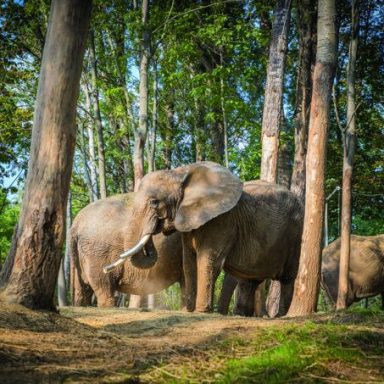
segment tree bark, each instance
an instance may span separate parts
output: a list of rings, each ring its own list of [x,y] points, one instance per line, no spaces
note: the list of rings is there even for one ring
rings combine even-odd
[[[335,26],[336,19],[335,0],[319,0],[318,7],[318,32],[317,55],[313,81],[308,142],[308,150],[306,162],[307,175],[306,179],[305,212],[300,261],[298,273],[295,283],[292,303],[288,312],[288,316],[308,315],[316,310],[318,296],[321,258],[322,228],[324,213],[324,181],[326,146],[331,93],[336,63],[336,48],[337,34]]]
[[[89,169],[90,189],[90,201],[92,202],[98,200],[98,187],[97,180],[96,161],[94,141],[94,131],[93,126],[94,120],[92,116],[91,101],[91,97],[88,86],[85,82],[81,87],[85,97],[85,107],[91,121],[87,123],[88,143],[88,157],[89,161],[86,160],[85,163],[86,168]],[[82,140],[84,140],[84,134],[82,134]],[[85,154],[85,144],[83,148]]]
[[[70,229],[72,221],[71,211],[72,203],[71,193],[69,190],[68,199],[66,214],[66,224],[65,251],[64,256],[61,260],[59,271],[58,280],[58,285],[57,289],[58,293],[58,303],[59,307],[68,306],[67,295],[67,289],[69,285],[70,263],[69,247],[70,237]]]
[[[305,167],[307,148],[307,139],[308,131],[310,106],[312,90],[312,68],[315,64],[316,52],[316,28],[317,8],[311,0],[298,0],[297,7],[297,12],[299,40],[299,51],[298,68],[296,88],[295,129],[295,151],[292,176],[290,190],[299,197],[303,204],[305,199],[305,186],[306,172]]]
[[[228,169],[229,165],[228,141],[228,127],[226,115],[225,102],[225,91],[223,74],[221,74],[220,77],[220,97],[221,103],[222,117],[223,125],[224,157],[224,164]],[[220,57],[221,70],[223,70],[223,63],[224,65],[223,56],[222,50],[221,48]]]
[[[172,164],[173,142],[172,142],[175,132],[175,127],[174,104],[173,93],[171,90],[171,94],[169,99],[165,106],[166,118],[166,128],[162,138],[163,140],[163,157],[165,165],[165,169],[171,169]]]
[[[285,62],[287,47],[287,38],[289,29],[290,15],[290,0],[277,0],[276,7],[274,13],[274,19],[272,29],[272,38],[270,46],[269,59],[267,74],[267,79],[263,112],[262,127],[262,148],[261,171],[261,179],[271,182],[276,182],[279,139],[279,129],[281,120]]]
[[[100,194],[100,198],[102,199],[107,197],[106,177],[105,170],[105,149],[103,133],[103,128],[99,104],[99,91],[97,81],[98,74],[97,69],[97,65],[95,47],[95,42],[94,33],[95,32],[91,31],[90,42],[90,51],[89,49],[91,65],[92,87],[92,94],[93,104],[94,118],[96,126],[98,141],[99,184]]]
[[[9,302],[16,302],[33,309],[55,310],[53,300],[61,256],[61,248],[64,237],[66,208],[74,153],[76,133],[76,106],[79,90],[79,83],[92,4],[91,0],[52,0],[36,102],[29,165],[21,213],[16,234],[13,240],[14,264],[6,291],[6,297]]]
[[[353,168],[356,140],[356,114],[355,91],[355,69],[356,63],[359,28],[359,17],[357,0],[352,0],[352,20],[351,27],[352,31],[349,49],[349,58],[347,74],[347,125],[345,133],[343,135],[343,170],[342,193],[341,235],[340,261],[338,295],[336,309],[345,309],[347,305],[349,273],[350,251],[351,219],[351,203],[352,198],[351,192]]]
[[[157,124],[157,116],[158,90],[157,71],[156,64],[154,67],[153,94],[153,98],[152,119],[152,130],[149,142],[148,143],[148,172],[152,172],[155,171],[155,158],[156,146]]]
[[[142,23],[143,31],[141,47],[140,68],[140,80],[139,93],[140,97],[139,114],[139,125],[135,133],[134,169],[134,189],[136,192],[144,175],[144,152],[148,128],[148,68],[150,53],[150,32],[148,28],[148,7],[149,5],[148,0],[142,0]]]

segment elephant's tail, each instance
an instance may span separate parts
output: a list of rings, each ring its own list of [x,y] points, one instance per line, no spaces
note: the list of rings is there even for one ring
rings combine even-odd
[[[69,254],[71,262],[71,271],[70,288],[73,306],[86,306],[91,305],[92,297],[92,292],[91,288],[88,283],[84,281],[79,257],[78,242],[78,237],[73,227],[70,233],[69,250]]]

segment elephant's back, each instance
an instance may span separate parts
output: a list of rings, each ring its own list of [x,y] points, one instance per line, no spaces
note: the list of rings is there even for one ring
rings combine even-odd
[[[83,235],[87,233],[90,235],[95,234],[99,236],[103,234],[108,235],[117,231],[120,231],[129,217],[134,196],[134,193],[123,194],[117,195],[96,201],[88,205],[80,211],[74,220],[72,227],[73,231]]]

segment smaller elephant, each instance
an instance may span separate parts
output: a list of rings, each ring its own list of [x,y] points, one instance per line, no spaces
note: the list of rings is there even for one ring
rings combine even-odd
[[[181,236],[178,232],[166,237],[161,233],[153,236],[153,241],[149,242],[141,252],[149,257],[140,257],[138,261],[134,256],[109,274],[103,273],[103,266],[117,258],[127,246],[126,238],[136,225],[138,217],[132,217],[131,205],[136,193],[127,193],[100,200],[90,204],[80,211],[73,223],[70,234],[70,253],[75,267],[73,300],[75,305],[90,305],[93,291],[96,296],[98,306],[114,306],[116,299],[114,295],[115,291],[138,295],[146,295],[155,293],[170,286],[175,282],[179,282],[183,291],[182,252]]]
[[[347,302],[347,306],[362,299],[381,294],[384,300],[384,234],[374,236],[351,236],[351,246],[349,276],[349,282]],[[322,255],[321,285],[330,301],[335,305],[338,293],[339,265],[341,240],[339,238],[324,248]]]

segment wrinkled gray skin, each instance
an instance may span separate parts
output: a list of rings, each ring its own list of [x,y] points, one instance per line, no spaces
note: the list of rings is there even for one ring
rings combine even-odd
[[[144,235],[177,231],[182,233],[183,251],[183,263],[186,295],[185,297],[188,311],[208,312],[212,310],[212,303],[215,281],[222,267],[229,273],[241,279],[252,279],[258,283],[267,278],[279,280],[283,286],[285,308],[287,309],[292,297],[293,283],[298,270],[299,248],[302,226],[302,206],[296,197],[285,188],[277,185],[259,181],[247,183],[244,187],[237,177],[225,168],[212,162],[201,162],[171,170],[158,171],[147,175],[142,179],[133,207],[134,215],[139,218],[129,240],[132,248]]]
[[[375,236],[351,236],[351,246],[347,306],[349,306],[354,302],[380,294],[384,297],[384,234]],[[339,272],[340,248],[341,243],[340,238],[330,244],[323,250],[322,259],[321,285],[332,304],[335,305],[337,300]]]
[[[74,305],[90,305],[92,295],[92,291],[96,294],[98,306],[115,306],[115,299],[114,295],[115,291],[138,295],[145,295],[155,293],[168,287],[175,282],[180,282],[182,286],[182,247],[180,234],[176,233],[170,236],[159,234],[153,237],[153,243],[147,244],[146,251],[150,257],[145,257],[146,263],[141,263],[139,269],[135,265],[136,257],[143,259],[143,252],[134,256],[108,274],[103,274],[103,266],[112,262],[128,247],[127,237],[135,227],[140,218],[136,216],[132,217],[132,203],[135,193],[128,193],[107,198],[93,203],[81,210],[75,219],[71,228],[71,238],[70,251],[75,263],[74,284]]]

